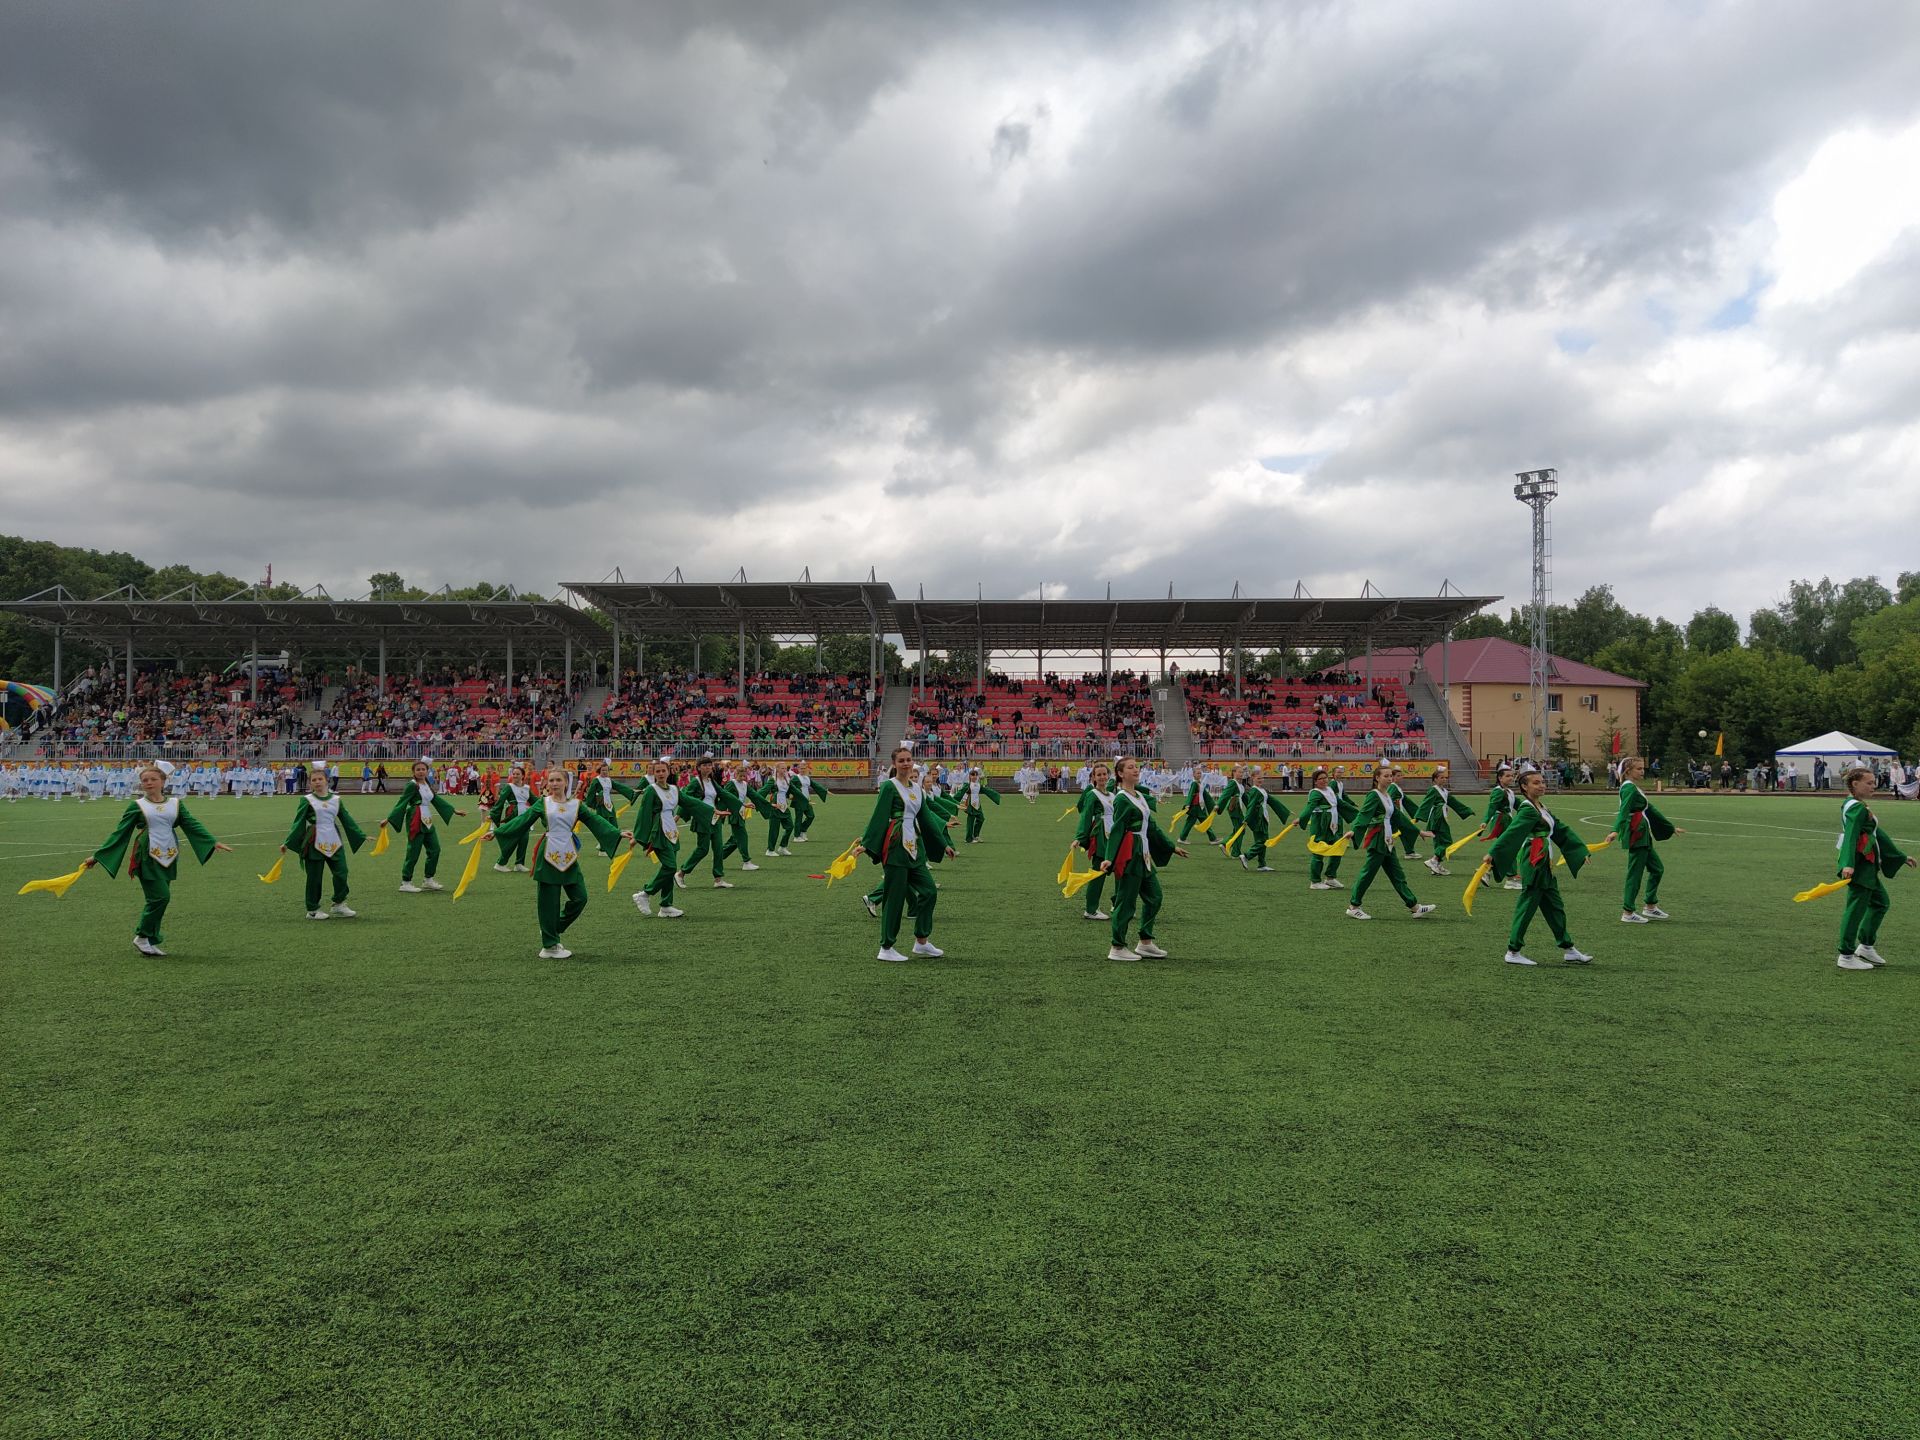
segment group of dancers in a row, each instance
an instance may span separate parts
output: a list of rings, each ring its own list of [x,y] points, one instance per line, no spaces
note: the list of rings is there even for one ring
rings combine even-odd
[[[1316,772],[1298,818],[1260,783],[1258,767],[1243,766],[1215,788],[1203,774],[1188,785],[1176,838],[1160,826],[1157,797],[1141,786],[1137,759],[1096,763],[1075,807],[1078,822],[1069,856],[1084,852],[1092,868],[1079,874],[1087,919],[1109,922],[1109,960],[1166,959],[1155,930],[1166,899],[1160,872],[1171,859],[1188,857],[1187,839],[1224,821],[1232,833],[1208,837],[1247,870],[1271,871],[1267,852],[1297,825],[1308,838],[1310,890],[1341,890],[1340,860],[1356,847],[1363,859],[1345,914],[1366,922],[1363,900],[1382,873],[1414,920],[1435,912],[1413,892],[1400,857],[1418,858],[1418,841],[1432,841],[1425,868],[1444,877],[1448,856],[1478,839],[1489,847],[1466,892],[1498,886],[1517,892],[1504,961],[1532,967],[1522,947],[1535,916],[1544,916],[1565,964],[1591,963],[1572,938],[1555,873],[1558,864],[1577,877],[1593,851],[1619,841],[1628,854],[1621,921],[1637,925],[1670,918],[1658,901],[1665,868],[1656,845],[1679,833],[1640,788],[1644,766],[1636,756],[1623,763],[1617,814],[1608,838],[1591,847],[1545,803],[1546,777],[1532,766],[1501,767],[1477,829],[1454,841],[1448,817],[1474,818],[1440,775],[1416,805],[1400,790],[1392,763],[1380,762],[1368,792],[1356,802],[1324,769]],[[635,787],[589,760],[578,774],[556,765],[533,781],[515,765],[481,826],[462,843],[475,845],[460,889],[470,882],[484,845],[497,846],[496,872],[532,874],[541,958],[570,958],[562,938],[587,907],[583,841],[614,860],[608,889],[636,852],[652,858],[655,874],[631,899],[641,914],[679,920],[681,893],[704,860],[716,889],[731,889],[724,862],[735,855],[753,873],[747,819],[758,813],[768,826],[765,856],[792,856],[830,795],[801,762],[756,773],[710,755],[684,766],[662,756]],[[879,882],[862,899],[880,925],[879,960],[942,956],[932,939],[939,891],[929,868],[958,852],[955,828],[969,844],[981,839],[986,805],[1000,800],[976,767],[950,787],[921,767],[905,745],[893,749],[865,830],[829,869],[843,879],[863,855],[881,868]],[[123,862],[144,893],[133,945],[145,955],[164,955],[162,930],[183,843],[202,863],[227,850],[168,790],[173,766],[157,761],[138,770],[138,787],[109,838],[71,875],[27,885],[59,893],[96,865],[116,875]],[[1847,891],[1836,964],[1861,971],[1886,963],[1874,946],[1889,905],[1884,880],[1914,862],[1888,836],[1869,807],[1875,777],[1863,767],[1847,770],[1835,888]],[[304,911],[311,920],[351,918],[348,856],[369,839],[331,786],[324,765],[316,765],[280,849],[305,871]],[[410,895],[441,890],[439,826],[465,814],[435,788],[423,759],[377,830],[373,854],[384,852],[391,832],[406,838],[399,890]],[[1111,880],[1111,910],[1099,908]]]

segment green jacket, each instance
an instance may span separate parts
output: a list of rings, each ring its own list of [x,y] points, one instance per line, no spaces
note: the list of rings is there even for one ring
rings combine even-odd
[[[612,819],[581,802],[576,810],[576,828],[586,827],[607,857],[615,856],[622,836],[619,825]],[[546,796],[534,798],[527,808],[494,828],[493,839],[504,846],[516,841],[537,823],[551,829],[546,807]],[[563,884],[571,873],[578,870],[578,860],[562,869],[549,862],[544,844],[539,848],[532,874],[537,882],[554,885]]]
[[[137,874],[143,863],[159,863],[148,851],[146,818],[137,800],[130,800],[113,832],[91,857],[111,875],[116,875],[132,844],[132,855],[128,863],[128,874]],[[187,810],[184,803],[179,803],[174,820],[175,835],[183,836],[200,863],[205,864],[214,852],[217,841]]]
[[[964,784],[956,790],[954,799],[958,809],[965,810],[973,808],[971,801],[970,784]],[[1001,803],[999,793],[995,790],[983,779],[980,786],[982,800],[989,800],[997,806]]]
[[[1209,809],[1209,802],[1205,785],[1200,777],[1196,776],[1187,789],[1186,808],[1190,815],[1196,819],[1200,818]]]
[[[632,828],[636,845],[657,850],[669,843],[665,829],[665,817],[662,796],[649,781],[638,797],[639,807]],[[675,817],[695,826],[697,832],[701,824],[711,825],[713,809],[684,789],[677,789],[671,801]]]
[[[1622,842],[1630,849],[1648,849],[1656,840],[1665,841],[1674,833],[1674,827],[1648,799],[1636,782],[1628,780],[1620,784],[1619,805],[1613,827]]]
[[[292,827],[283,843],[284,848],[304,858],[310,858],[314,853],[313,845],[317,832],[317,824],[311,795],[303,795],[298,799]],[[342,800],[337,811],[337,829],[350,849],[357,852],[366,839],[365,834],[347,810]],[[339,799],[337,792],[328,798]]]
[[[1550,820],[1533,802],[1520,798],[1514,813],[1490,852],[1495,871],[1518,874],[1524,885],[1550,880],[1554,864],[1553,851],[1557,849],[1565,859],[1571,875],[1577,876],[1588,859],[1588,848],[1575,832],[1556,817]]]
[[[1843,804],[1843,827],[1837,847],[1836,872],[1850,866],[1854,869],[1851,884],[1867,889],[1883,888],[1882,877],[1891,878],[1905,863],[1908,858],[1881,827],[1871,809],[1864,803],[1850,796]]]
[[[1286,805],[1257,783],[1241,787],[1241,799],[1247,822],[1257,828],[1262,828],[1266,814],[1271,814],[1282,825],[1290,818],[1291,812]],[[1256,821],[1256,812],[1261,818]]]
[[[1244,819],[1244,802],[1242,796],[1242,784],[1236,779],[1228,778],[1216,797],[1212,808],[1216,814],[1224,812],[1236,825]]]
[[[583,806],[610,818],[614,816],[618,807],[608,799],[608,792],[631,803],[640,798],[639,790],[609,776],[600,776],[584,785],[579,797]]]
[[[416,783],[409,781],[386,819],[386,824],[397,832],[411,838],[417,833],[412,826],[419,821],[420,791]],[[430,806],[442,821],[452,821],[457,809],[447,797],[436,792]]]
[[[1519,802],[1519,798],[1515,792],[1496,782],[1490,792],[1481,823],[1483,829],[1491,836],[1513,812]]]
[[[515,817],[521,810],[510,783],[503,782],[495,802],[487,812],[489,820],[497,827]],[[526,809],[535,807],[543,797],[530,786]]]
[[[1175,854],[1175,843],[1161,829],[1153,814],[1149,797],[1143,792],[1136,792],[1138,803],[1123,790],[1115,793],[1113,828],[1104,841],[1101,859],[1112,866],[1112,873],[1117,877],[1134,868],[1151,869],[1165,864]],[[1146,831],[1146,854],[1141,854],[1138,842],[1143,823]]]
[[[1329,801],[1324,788],[1317,788],[1308,795],[1301,812],[1300,823],[1314,839],[1324,844],[1334,843],[1341,832],[1358,814],[1359,806],[1343,793],[1337,793],[1337,805]]]
[[[1430,786],[1414,810],[1414,817],[1417,822],[1429,829],[1434,829],[1438,823],[1445,823],[1447,810],[1463,819],[1474,818],[1470,808],[1449,792],[1436,785]]]
[[[1393,807],[1391,828],[1387,822],[1387,804],[1382,792],[1374,788],[1360,803],[1351,827],[1357,849],[1383,856],[1391,852],[1394,835],[1388,830],[1410,839],[1418,839],[1420,827],[1413,820],[1404,804],[1396,801]],[[1390,784],[1388,794],[1394,788]]]
[[[872,862],[895,868],[910,866],[916,862],[899,840],[898,829],[906,814],[906,802],[895,782],[889,778],[877,793],[875,806],[861,840],[863,850]],[[929,863],[940,863],[953,847],[944,827],[958,812],[950,802],[926,794],[924,789],[916,827],[919,858]]]

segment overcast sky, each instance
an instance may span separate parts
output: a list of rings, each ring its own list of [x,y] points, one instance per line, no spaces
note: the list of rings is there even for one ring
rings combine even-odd
[[[464,4],[451,0],[12,0],[0,56],[0,530],[360,593],[376,569],[425,584],[627,577],[885,578],[904,593],[1074,596],[1314,592],[1526,593],[1529,532],[1511,472],[1557,465],[1556,598],[1606,580],[1629,606],[1681,618],[1712,602],[1744,616],[1801,577],[1920,569],[1920,6],[1892,0],[1218,4],[671,0]]]

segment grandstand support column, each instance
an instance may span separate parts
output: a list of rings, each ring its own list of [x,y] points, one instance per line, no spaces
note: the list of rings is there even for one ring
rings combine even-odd
[[[383,630],[378,639],[378,665],[377,694],[384,698],[386,690],[387,648],[387,640]]]
[[[1234,697],[1237,702],[1243,698],[1243,653],[1237,638],[1232,651],[1233,666]]]
[[[703,669],[702,637],[696,633],[693,639],[693,670],[696,675],[701,674]]]
[[[986,650],[983,628],[977,632],[976,649],[976,696],[984,696],[984,682],[986,670]]]
[[[514,665],[512,636],[508,635],[505,642],[505,695],[508,700],[512,699],[514,692]]]
[[[743,620],[739,623],[736,655],[737,659],[737,701],[744,705],[745,697],[746,654],[746,634]]]
[[[621,671],[620,667],[621,651],[621,629],[617,619],[612,626],[613,645],[612,654],[611,697],[616,702],[621,698]]]
[[[1373,636],[1370,630],[1367,635],[1365,683],[1370,697],[1373,685]]]
[[[125,689],[128,699],[132,699],[134,662],[133,637],[130,630],[127,636],[125,667]]]
[[[573,641],[571,636],[566,636],[564,644],[564,692],[568,699],[568,703],[572,704],[573,648]]]
[[[258,679],[259,645],[257,630],[250,635],[250,704],[257,707],[258,701]]]
[[[53,683],[56,701],[61,693],[63,668],[63,643],[62,626],[54,626]]]
[[[1450,679],[1450,642],[1451,630],[1443,632],[1441,641],[1442,661],[1441,696],[1451,714]]]

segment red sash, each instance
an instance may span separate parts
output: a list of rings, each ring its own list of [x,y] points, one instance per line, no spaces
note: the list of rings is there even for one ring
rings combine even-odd
[[[1116,875],[1124,873],[1133,857],[1135,834],[1130,828],[1123,835],[1112,866],[1112,872]]]
[[[1645,826],[1645,812],[1634,812],[1630,815],[1628,843],[1630,847],[1638,844],[1640,840],[1642,831]]]
[[[1366,850],[1371,848],[1376,837],[1380,835],[1382,827],[1376,825],[1368,831],[1362,843],[1362,849]]]
[[[1530,841],[1529,854],[1531,863],[1536,867],[1540,866],[1545,858],[1547,840],[1540,837],[1535,837]]]

